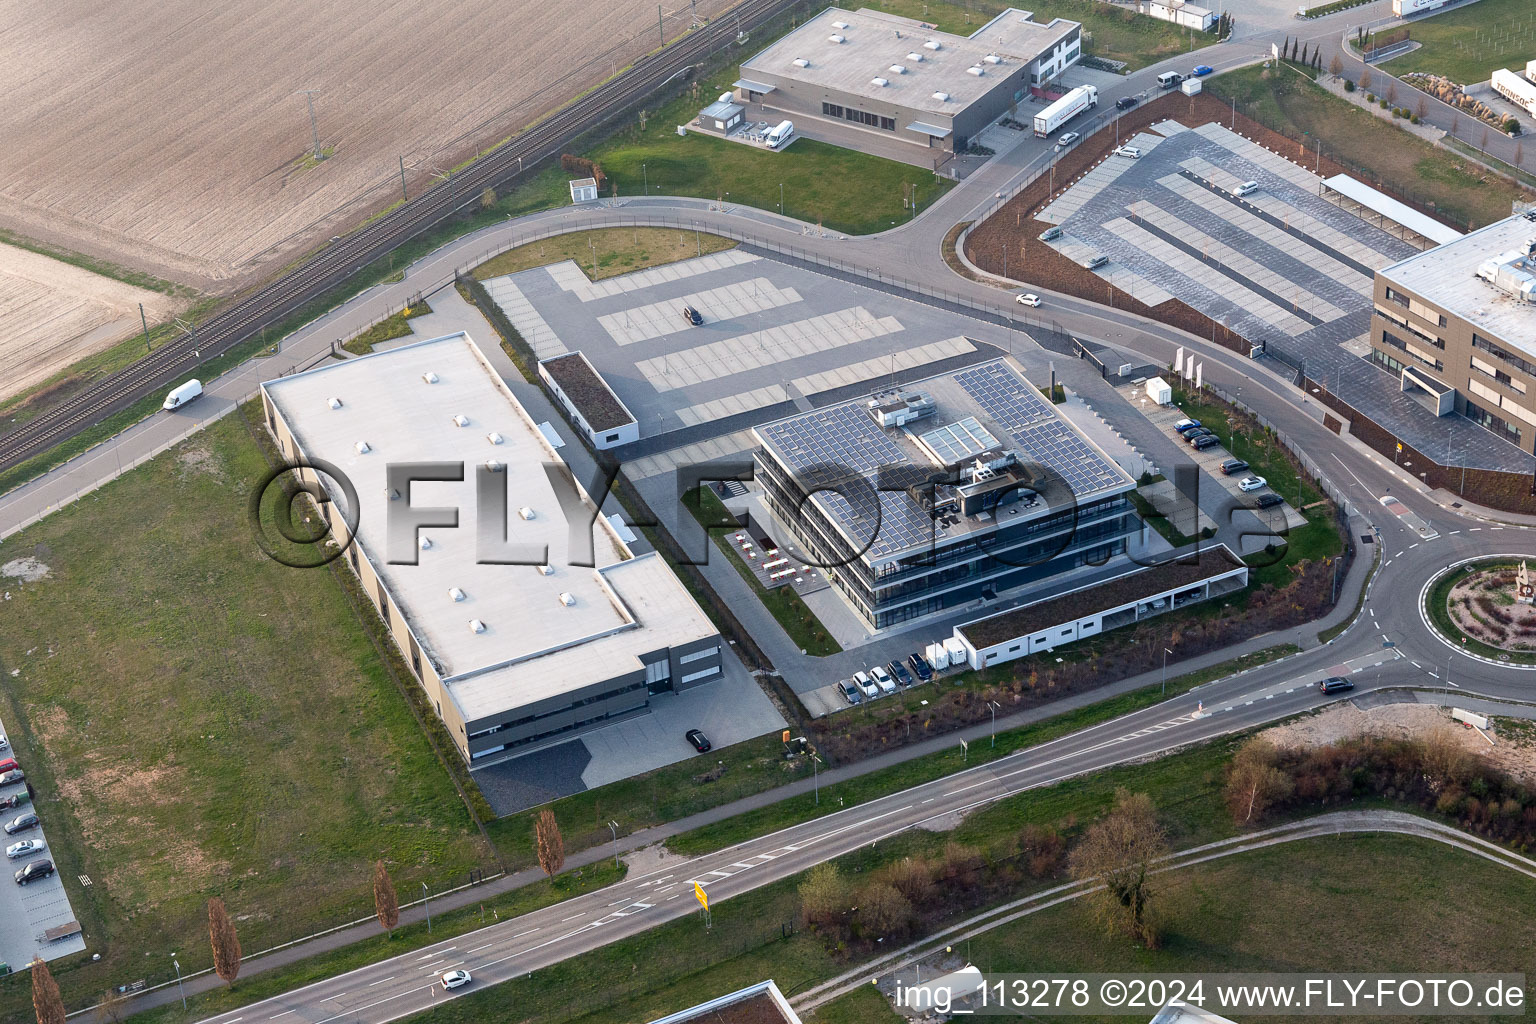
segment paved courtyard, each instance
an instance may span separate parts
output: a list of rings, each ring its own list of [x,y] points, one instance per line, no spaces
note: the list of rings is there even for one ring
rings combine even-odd
[[[1190,129],[1169,119],[1127,141],[1142,157],[1108,156],[1041,211],[1039,219],[1060,226],[1065,234],[1050,245],[1078,262],[1103,254],[1110,262],[1093,272],[1152,307],[1176,297],[1256,344],[1263,341],[1377,423],[1423,450],[1444,448],[1449,435],[1457,451],[1467,450],[1470,465],[1524,472],[1530,460],[1512,446],[1460,416],[1439,418],[1402,392],[1398,378],[1367,361],[1374,271],[1419,251],[1321,197],[1322,177],[1216,123]],[[1259,190],[1245,197],[1235,194],[1240,183],[1257,181]]]

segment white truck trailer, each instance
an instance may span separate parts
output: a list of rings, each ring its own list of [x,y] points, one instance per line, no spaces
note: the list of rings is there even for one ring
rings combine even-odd
[[[1034,133],[1037,137],[1045,138],[1079,114],[1097,106],[1097,87],[1086,85],[1075,88],[1054,102],[1034,117]]]
[[[950,653],[943,643],[929,643],[925,648],[924,656],[936,671],[940,671],[948,667],[950,663]]]

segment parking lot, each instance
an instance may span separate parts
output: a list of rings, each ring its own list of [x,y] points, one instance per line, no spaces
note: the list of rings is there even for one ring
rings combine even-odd
[[[734,249],[593,283],[574,262],[564,262],[486,281],[484,285],[541,359],[575,349],[583,352],[636,417],[646,453],[733,433],[749,426],[811,408],[810,396],[883,379],[924,376],[1033,344],[1017,332],[739,249]],[[666,432],[682,432],[673,445],[655,445],[654,438]],[[697,310],[704,322],[690,325],[681,312],[685,305]]]
[[[1402,392],[1399,379],[1368,361],[1374,270],[1418,252],[1416,248],[1321,197],[1321,177],[1288,157],[1306,158],[1293,151],[1281,156],[1215,122],[1191,128],[1167,119],[1128,140],[1141,157],[1107,156],[1037,213],[1038,219],[1062,228],[1063,236],[1048,244],[1080,264],[1102,255],[1108,262],[1092,272],[1149,306],[1157,307],[1174,296],[1254,344],[1264,343],[1288,361],[1285,374],[1304,361],[1307,374],[1392,433],[1422,448],[1451,443],[1479,465],[1502,466],[1513,456],[1507,444],[1459,416],[1441,420]],[[1240,189],[1246,181],[1258,184],[1253,191]]]
[[[39,840],[46,848],[35,854],[13,859],[3,858],[5,877],[0,879],[0,958],[14,970],[21,970],[36,957],[51,960],[85,950],[86,943],[78,928],[62,878],[58,873],[21,885],[14,881],[13,874],[28,863],[53,859],[53,850],[46,837],[47,813],[39,810],[40,825],[14,834],[0,834],[0,842],[7,848],[22,840]],[[0,810],[0,821],[10,822],[20,815],[34,810],[24,782],[0,787],[0,798],[20,797],[19,806]],[[14,751],[8,746],[0,750],[0,761],[15,757]],[[50,940],[46,937],[50,931],[69,933],[66,937]],[[0,722],[0,734],[4,734],[4,725]]]

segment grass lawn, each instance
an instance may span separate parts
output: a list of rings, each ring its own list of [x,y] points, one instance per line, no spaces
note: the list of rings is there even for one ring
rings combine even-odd
[[[732,248],[737,243],[717,235],[663,228],[603,228],[569,233],[522,245],[494,257],[474,270],[474,276],[480,281],[566,260],[575,260],[591,280],[601,280],[648,267],[671,263]]]
[[[1083,53],[1128,63],[1130,71],[1138,69],[1179,53],[1187,52],[1217,42],[1213,33],[1192,32],[1162,20],[1105,4],[1100,0],[1037,0],[1022,8],[1034,12],[1034,21],[1046,23],[1058,17],[1083,23]],[[992,0],[970,0],[960,3],[926,0],[872,0],[844,6],[860,7],[865,6],[924,21],[944,31],[968,36],[1007,7],[1019,5]]]
[[[633,122],[586,151],[607,176],[606,196],[616,184],[619,197],[646,194],[689,196],[778,211],[782,187],[784,214],[843,233],[860,234],[884,230],[929,206],[954,184],[926,169],[802,138],[778,153],[697,133],[677,136],[676,126],[692,124],[702,106],[729,89],[739,76],[739,62],[705,74],[698,86],[646,113],[645,128]],[[757,52],[772,37],[759,32],[742,56]],[[908,208],[905,197],[916,187],[916,211]]]
[[[425,881],[435,887],[464,882],[471,867],[492,865],[489,851],[331,571],[284,568],[258,551],[246,515],[248,491],[268,468],[239,411],[147,464],[6,541],[0,562],[32,557],[48,567],[47,577],[26,584],[10,577],[0,627],[0,712],[29,778],[74,908],[102,961],[65,961],[55,967],[68,1000],[75,1004],[106,986],[163,970],[158,953],[180,949],[184,970],[207,965],[206,898],[220,894],[237,920],[247,952],[371,912],[371,864],[384,856],[403,893]]]
[[[1299,477],[1289,455],[1274,436],[1256,425],[1235,430],[1223,406],[1200,400],[1200,393],[1180,388],[1174,392],[1174,402],[1187,417],[1199,420],[1203,426],[1218,435],[1228,451],[1249,463],[1251,468],[1246,472],[1264,477],[1272,489],[1298,508],[1322,500],[1322,496],[1310,482]]]
[[[758,598],[794,642],[807,654],[814,657],[824,657],[843,650],[791,586],[787,586],[766,590],[760,585],[750,570],[731,549],[730,541],[718,527],[734,527],[737,521],[708,487],[700,487],[684,498],[682,503],[706,529],[724,557],[751,587]]]
[[[1410,39],[1422,44],[1412,52],[1389,61],[1384,68],[1396,75],[1417,71],[1439,74],[1465,86],[1487,81],[1496,68],[1523,70],[1526,61],[1536,55],[1536,8],[1527,0],[1480,0],[1474,4],[1413,22],[1410,27]]]
[[[415,305],[391,316],[354,336],[343,344],[342,348],[354,355],[366,355],[372,352],[375,344],[407,336],[412,333],[409,320],[432,312],[430,305],[423,300]]]
[[[1296,139],[1307,133],[1309,151],[1320,139],[1324,155],[1354,169],[1357,175],[1406,198],[1440,210],[1464,228],[1482,226],[1510,215],[1511,201],[1527,195],[1519,186],[1452,152],[1438,148],[1328,92],[1288,67],[1268,70],[1252,67],[1215,77],[1205,88],[1225,100],[1236,99],[1239,110],[1271,129]],[[1466,10],[1480,15],[1484,5],[1499,0],[1482,0]],[[1414,32],[1438,19],[1415,24]]]

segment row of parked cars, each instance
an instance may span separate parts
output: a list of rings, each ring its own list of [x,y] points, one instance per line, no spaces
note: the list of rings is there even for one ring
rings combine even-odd
[[[875,665],[869,669],[856,672],[852,678],[839,680],[838,688],[845,700],[851,705],[896,693],[898,689],[931,681],[936,673],[928,660],[920,654],[915,653],[908,656],[904,665],[900,659],[893,660],[886,665]]]
[[[1198,419],[1182,418],[1175,423],[1173,428],[1189,446],[1198,452],[1221,445],[1221,441],[1215,433],[1202,425]],[[1241,491],[1248,492],[1260,490],[1267,486],[1267,480],[1261,476],[1245,473],[1251,468],[1246,461],[1234,457],[1223,461],[1219,467],[1223,475],[1245,474],[1237,483]],[[1255,499],[1255,508],[1266,509],[1281,504],[1284,499],[1271,491]]]
[[[25,775],[14,757],[4,756],[10,747],[6,737],[0,733],[0,809],[14,810],[29,799],[27,791],[16,787],[25,787]],[[33,881],[53,875],[57,869],[50,859],[31,860],[13,873],[17,885],[25,885]],[[10,844],[5,849],[6,857],[11,860],[19,860],[44,852],[47,843],[40,837],[29,837]],[[27,810],[4,822],[3,829],[8,836],[15,836],[40,828],[40,820],[35,812]]]

